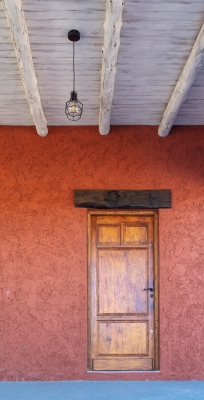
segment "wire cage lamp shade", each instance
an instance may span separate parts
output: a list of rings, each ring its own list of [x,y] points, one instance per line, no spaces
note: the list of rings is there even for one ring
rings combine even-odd
[[[69,120],[76,121],[80,119],[82,114],[83,109],[83,105],[77,98],[77,92],[72,90],[70,100],[66,102],[65,108],[65,112]]]
[[[80,39],[80,32],[76,30],[72,30],[68,32],[68,39],[73,42],[73,90],[71,94],[70,100],[66,102],[65,109],[65,115],[66,113],[68,119],[72,121],[76,121],[80,119],[82,115],[83,109],[83,104],[79,101],[77,97],[77,93],[75,90],[75,66],[74,62],[75,50],[74,43]]]

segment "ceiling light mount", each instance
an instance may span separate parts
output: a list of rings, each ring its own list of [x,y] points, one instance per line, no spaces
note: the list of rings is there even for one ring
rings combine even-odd
[[[77,98],[77,93],[75,90],[75,63],[74,65],[75,48],[74,43],[80,40],[80,32],[77,30],[70,30],[68,33],[68,39],[73,42],[73,90],[71,94],[70,100],[66,102],[65,108],[65,112],[69,120],[76,121],[80,119],[83,111],[83,105]]]
[[[80,32],[77,30],[73,30],[75,29],[71,30],[68,32],[68,39],[73,42],[76,42],[80,40]]]

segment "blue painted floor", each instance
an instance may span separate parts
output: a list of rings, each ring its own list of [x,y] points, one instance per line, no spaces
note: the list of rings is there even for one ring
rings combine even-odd
[[[204,381],[133,381],[110,381],[106,382],[96,381],[64,381],[60,382],[0,382],[0,400],[178,400],[204,400]]]

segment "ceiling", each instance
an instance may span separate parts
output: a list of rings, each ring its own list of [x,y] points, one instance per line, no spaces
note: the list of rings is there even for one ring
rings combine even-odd
[[[22,0],[30,41],[34,65],[43,108],[48,125],[98,125],[100,102],[100,72],[102,63],[103,27],[106,5],[105,0]],[[204,21],[204,0],[184,0],[180,1],[166,0],[124,0],[123,23],[121,31],[121,42],[118,55],[118,62],[111,118],[111,125],[159,125],[164,111],[201,27]],[[0,2],[0,125],[34,125],[30,113],[20,75],[13,44],[2,1]],[[174,123],[178,125],[204,125],[204,67],[202,67]],[[65,103],[69,99],[72,88],[72,43],[67,40],[67,32],[72,29],[78,29],[81,34],[81,40],[75,44],[76,86],[79,100],[83,103],[84,107],[82,118],[76,122],[72,122],[67,119],[64,111]]]

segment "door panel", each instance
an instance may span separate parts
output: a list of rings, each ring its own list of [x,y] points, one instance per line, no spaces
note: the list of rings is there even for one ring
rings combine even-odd
[[[120,322],[114,321],[116,322],[100,322],[98,328],[98,349],[99,355],[118,355],[122,356],[129,355],[127,356],[136,355],[144,355],[148,356],[149,351],[148,346],[148,324],[146,321],[142,322]]]
[[[155,316],[154,303],[156,291],[143,290],[146,288],[156,288],[155,263],[156,256],[155,239],[156,232],[155,227],[155,221],[157,216],[156,212],[90,212],[89,217],[89,370],[154,370],[158,364],[155,349],[155,343],[157,349],[157,340],[155,340]]]
[[[116,244],[120,244],[121,240],[120,235],[120,225],[112,226],[105,226],[101,225],[99,226],[98,227],[98,244],[101,245],[99,244],[105,245],[105,244],[109,245]]]
[[[147,292],[137,290],[138,285],[143,288],[147,287],[147,253],[146,249],[134,249],[112,249],[105,250],[99,249],[98,254],[98,280],[97,284],[98,288],[98,303],[99,307],[98,311],[100,315],[105,314],[147,314]]]
[[[136,358],[129,357],[123,358],[118,357],[116,358],[112,358],[94,359],[93,362],[93,370],[105,370],[114,371],[118,370],[119,371],[123,370],[128,371],[128,370],[133,371],[131,370],[140,371],[147,371],[152,370],[152,359]]]
[[[125,225],[124,228],[124,244],[143,244],[147,243],[147,227],[143,226],[131,226]]]

